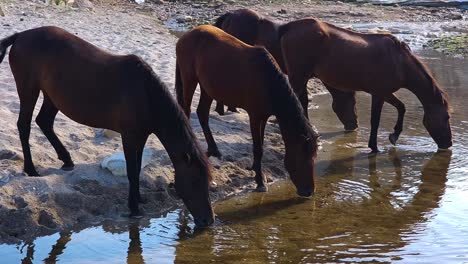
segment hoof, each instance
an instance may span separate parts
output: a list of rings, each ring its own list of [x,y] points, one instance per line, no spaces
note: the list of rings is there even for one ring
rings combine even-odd
[[[64,164],[61,168],[61,170],[68,171],[72,171],[74,168],[75,167],[74,164]]]
[[[374,155],[380,152],[378,148],[374,148],[376,149],[371,149],[371,153],[370,151],[369,155]]]
[[[141,219],[143,216],[143,212],[142,214],[141,210],[136,211],[138,212],[131,212],[128,216],[129,218],[136,219]]]
[[[392,145],[396,145],[396,141],[397,143],[398,137],[393,133],[389,135],[389,140]]]
[[[268,188],[264,185],[262,186],[257,186],[257,189],[256,187],[255,192],[267,192],[268,190]]]
[[[218,158],[221,158],[222,156],[220,152],[218,151],[220,150],[208,150],[206,154],[207,154],[208,157],[212,157],[211,156]]]
[[[215,110],[215,112],[217,112],[220,116],[224,116],[226,114],[224,113],[226,112],[222,111]]]
[[[353,132],[357,130],[358,129],[358,125],[346,125],[348,126],[344,126],[345,133],[346,132]]]
[[[37,177],[42,176],[34,169],[27,170],[25,169],[24,171],[28,176],[33,177]]]

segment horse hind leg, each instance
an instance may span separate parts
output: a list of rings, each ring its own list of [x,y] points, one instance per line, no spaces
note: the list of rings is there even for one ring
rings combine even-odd
[[[224,104],[218,101],[217,102],[216,106],[215,111],[221,116],[225,115]]]
[[[47,95],[44,93],[44,100],[42,106],[38,115],[36,118],[36,123],[40,128],[55,150],[57,154],[59,159],[64,163],[61,169],[66,171],[70,171],[74,169],[74,163],[71,158],[70,154],[57,136],[55,132],[53,127],[54,123],[58,110]]]
[[[299,100],[303,109],[305,117],[309,120],[308,111],[308,103],[309,105],[307,86],[308,79],[305,74],[290,74],[289,79],[291,86]]]
[[[208,147],[207,155],[210,156],[220,157],[222,156],[214,140],[213,136],[209,127],[209,112],[211,104],[213,100],[206,92],[201,86],[201,94],[200,99],[197,110],[197,113],[201,127],[202,127]]]
[[[144,201],[141,196],[140,192],[139,183],[139,176],[141,169],[141,164],[143,149],[147,139],[149,135],[143,135],[139,133],[129,133],[127,132],[122,134],[122,139],[123,147],[126,163],[127,175],[129,182],[129,187],[128,206],[130,210],[130,217],[139,218],[143,215],[139,209],[139,203]]]
[[[39,95],[40,90],[30,85],[22,85],[17,83],[17,88],[20,101],[20,110],[19,117],[17,123],[18,130],[23,152],[24,160],[24,172],[30,176],[40,176],[36,170],[32,160],[31,152],[30,148],[29,141],[33,111]]]
[[[253,162],[252,169],[255,173],[255,180],[257,184],[256,191],[259,192],[266,192],[268,189],[266,184],[266,180],[262,172],[261,162],[263,154],[264,131],[265,131],[266,120],[258,119],[250,117],[250,127],[253,140],[253,150],[254,158]]]
[[[218,101],[216,105],[215,111],[221,116],[225,115],[224,104]],[[238,112],[237,108],[232,106],[228,106],[228,111],[235,113],[239,113]]]
[[[196,75],[189,73],[184,73],[181,68],[182,76],[182,83],[183,87],[182,91],[183,97],[182,104],[181,106],[188,119],[190,119],[191,107],[191,105],[194,93],[197,87],[198,81]]]
[[[326,84],[324,84],[327,89],[330,93],[332,97],[332,108],[335,113],[341,122],[344,126],[345,131],[355,131],[358,127],[355,92],[347,92],[341,91],[330,86]]]
[[[402,131],[403,127],[404,116],[406,111],[406,109],[404,103],[400,100],[393,94],[390,97],[385,99],[386,102],[390,104],[396,108],[398,112],[398,116],[397,121],[394,127],[394,132],[389,135],[389,140],[391,144],[396,145],[396,143]]]

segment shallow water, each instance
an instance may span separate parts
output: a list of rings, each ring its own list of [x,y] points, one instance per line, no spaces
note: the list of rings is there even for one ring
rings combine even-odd
[[[311,109],[310,117],[322,135],[322,148],[317,161],[317,193],[313,199],[297,199],[294,188],[289,182],[274,183],[267,194],[253,193],[218,203],[216,209],[218,220],[214,227],[201,231],[194,231],[192,219],[182,210],[175,210],[162,217],[135,221],[107,222],[102,225],[78,231],[67,231],[16,245],[0,245],[1,263],[173,263],[196,263],[217,262],[234,263],[244,260],[250,263],[283,262],[299,263],[316,262],[355,262],[359,261],[460,263],[468,261],[468,162],[465,158],[468,153],[468,109],[465,102],[468,97],[468,61],[445,57],[439,54],[421,54],[442,85],[449,93],[453,107],[452,122],[455,142],[451,152],[436,153],[436,147],[421,124],[422,110],[415,96],[406,91],[398,92],[407,107],[404,130],[396,148],[386,140],[396,119],[396,111],[388,104],[384,108],[379,136],[380,155],[368,156],[367,144],[370,96],[359,94],[358,105],[361,128],[357,132],[345,133],[330,108],[330,96],[322,95],[312,98],[316,109]]]

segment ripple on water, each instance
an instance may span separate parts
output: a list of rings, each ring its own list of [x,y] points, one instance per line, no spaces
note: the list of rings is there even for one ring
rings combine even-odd
[[[467,61],[454,61],[438,55],[438,60],[427,60],[439,78],[439,82],[447,88],[454,111],[452,115],[454,145],[451,151],[436,153],[436,146],[421,124],[421,109],[415,97],[403,91],[399,94],[407,106],[404,131],[396,147],[389,146],[387,138],[393,127],[395,113],[392,108],[384,107],[378,144],[383,151],[377,155],[367,155],[366,149],[352,146],[365,146],[369,130],[364,127],[353,133],[336,133],[343,129],[330,110],[330,98],[326,95],[315,97],[320,107],[313,113],[320,117],[315,124],[326,140],[316,162],[317,191],[313,199],[296,198],[294,186],[288,182],[278,182],[265,194],[253,193],[218,203],[215,208],[218,216],[215,226],[203,231],[195,230],[191,219],[184,210],[175,210],[162,217],[135,221],[106,221],[103,225],[78,231],[66,231],[19,245],[0,245],[0,253],[5,264],[44,260],[62,263],[123,263],[125,258],[128,263],[196,263],[219,262],[279,263],[284,262],[301,263],[314,262],[418,262],[429,263],[468,262],[468,167],[467,154],[468,110],[463,99],[468,97]],[[357,98],[361,127],[369,121],[369,97],[361,94]]]

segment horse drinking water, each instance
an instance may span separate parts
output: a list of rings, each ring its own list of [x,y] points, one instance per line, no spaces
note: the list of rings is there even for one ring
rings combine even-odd
[[[39,176],[32,161],[29,143],[30,125],[35,105],[41,90],[44,100],[36,122],[57,152],[58,158],[64,162],[62,169],[71,170],[75,167],[70,155],[53,130],[55,116],[60,111],[73,120],[85,125],[113,130],[121,133],[129,183],[129,193],[128,204],[132,216],[140,215],[138,203],[141,199],[139,188],[139,178],[143,148],[149,135],[155,133],[166,149],[175,167],[175,188],[194,217],[196,225],[205,226],[215,221],[209,195],[210,168],[205,156],[200,149],[186,117],[168,90],[148,65],[141,59],[134,55],[117,56],[106,52],[62,29],[55,27],[41,27],[12,35],[0,41],[0,62],[2,61],[8,47],[12,46],[9,56],[10,65],[15,79],[20,100],[20,112],[17,124],[24,156],[24,171],[30,176]]]
[[[256,173],[255,178],[258,191],[267,191],[266,182],[261,171],[261,160],[263,152],[264,129],[268,118],[273,114],[277,117],[285,146],[285,166],[300,196],[310,196],[314,190],[314,159],[316,155],[318,137],[303,114],[302,108],[297,98],[291,89],[288,82],[271,55],[262,47],[254,47],[246,44],[216,27],[205,25],[196,28],[183,35],[179,40],[176,47],[177,62],[176,69],[176,89],[178,102],[184,109],[185,113],[189,117],[193,95],[198,83],[201,88],[201,95],[197,110],[198,117],[208,145],[208,155],[221,156],[208,125],[210,107],[213,99],[221,101],[229,105],[245,109],[249,115],[253,144],[254,159],[252,168]]]
[[[304,83],[311,76],[315,76],[327,85],[346,92],[363,91],[372,94],[371,127],[371,132],[368,145],[373,152],[378,152],[377,141],[377,134],[383,103],[386,102],[394,106],[398,111],[398,117],[393,133],[388,137],[391,143],[396,144],[403,127],[403,120],[405,112],[405,105],[393,94],[402,87],[406,88],[415,94],[422,103],[424,110],[423,124],[440,149],[446,149],[452,146],[448,96],[441,88],[425,66],[416,56],[412,54],[408,46],[390,34],[371,34],[359,33],[345,29],[311,18],[307,18],[282,25],[278,32],[281,40],[281,48],[287,71],[297,73],[293,78],[290,74],[291,85],[297,90],[305,89]]]

